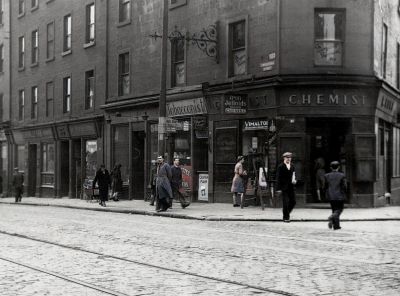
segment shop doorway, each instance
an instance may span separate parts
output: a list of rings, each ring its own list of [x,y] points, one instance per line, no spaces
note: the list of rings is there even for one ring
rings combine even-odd
[[[326,198],[324,190],[320,190],[320,183],[319,178],[323,178],[324,174],[330,171],[329,164],[333,161],[339,161],[341,165],[340,170],[346,174],[348,185],[351,184],[351,156],[352,148],[351,125],[351,119],[324,118],[309,118],[306,122],[306,131],[308,139],[309,150],[308,169],[308,177],[306,186],[307,190],[307,203],[328,202]],[[349,185],[348,196],[350,196],[351,189]]]
[[[144,175],[145,160],[144,156],[145,136],[145,131],[134,131],[132,134],[132,177],[133,175],[132,182],[132,190],[134,199],[140,199],[144,198],[144,194],[145,182]]]
[[[29,162],[28,169],[28,188],[27,192],[28,196],[35,196],[36,192],[37,176],[37,145],[35,144],[31,144],[30,146],[29,144],[28,157],[28,164]]]
[[[61,141],[60,148],[60,182],[59,186],[60,190],[60,193],[59,193],[61,197],[66,196],[68,196],[69,186],[69,141]]]

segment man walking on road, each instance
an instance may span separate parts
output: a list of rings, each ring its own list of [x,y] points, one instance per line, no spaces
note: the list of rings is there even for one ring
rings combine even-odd
[[[182,170],[180,166],[180,162],[178,158],[176,158],[175,157],[173,166],[171,168],[172,177],[171,180],[171,184],[173,195],[174,198],[178,200],[181,204],[181,208],[186,208],[190,203],[186,201],[184,195],[179,191],[182,190]],[[171,200],[171,205],[172,203],[172,198]]]
[[[281,193],[283,206],[283,221],[289,224],[290,220],[290,214],[296,204],[295,195],[295,183],[296,185],[295,168],[291,162],[292,158],[292,152],[285,152],[282,156],[284,161],[278,166],[277,171],[277,183],[276,187],[277,193]]]
[[[346,197],[346,193],[347,189],[346,179],[344,173],[338,171],[340,166],[339,161],[333,161],[330,165],[332,172],[325,174],[325,178],[326,194],[329,201],[330,201],[332,213],[328,219],[328,228],[336,230],[341,229],[340,224],[340,216],[343,210],[344,206],[344,201]]]
[[[23,174],[19,172],[18,168],[17,166],[14,170],[12,185],[13,185],[15,193],[15,202],[21,202],[22,199],[24,178]]]

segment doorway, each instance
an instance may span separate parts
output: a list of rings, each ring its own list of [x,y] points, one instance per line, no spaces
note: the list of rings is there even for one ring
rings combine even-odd
[[[309,148],[307,196],[307,203],[328,202],[323,190],[318,191],[319,177],[323,177],[324,174],[330,172],[329,164],[333,161],[339,161],[341,165],[340,169],[346,176],[348,184],[351,184],[351,162],[352,148],[351,125],[351,119],[325,118],[308,118],[306,122],[306,130]],[[348,187],[348,197],[352,188]]]
[[[60,193],[59,193],[61,197],[66,196],[68,196],[69,188],[69,141],[61,141],[60,150],[60,182],[59,186],[60,190]]]
[[[31,144],[29,145],[28,156],[28,164],[29,162],[28,169],[28,188],[27,192],[28,196],[34,196],[36,195],[37,175],[37,145],[35,144]]]
[[[145,136],[145,131],[133,131],[132,134],[132,177],[133,175],[132,181],[132,185],[133,199],[140,199],[144,198],[144,191],[145,183],[144,174],[145,160],[144,156]]]

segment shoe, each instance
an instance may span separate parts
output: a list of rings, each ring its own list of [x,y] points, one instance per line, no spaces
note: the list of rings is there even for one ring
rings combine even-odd
[[[189,203],[185,204],[182,204],[181,206],[183,209],[189,206],[191,204]]]
[[[340,227],[335,227],[332,229],[337,230],[341,229],[341,227],[339,226]]]
[[[288,223],[290,223],[290,219],[284,219],[283,222]]]
[[[154,206],[154,203],[151,203],[148,205],[153,206]]]
[[[332,229],[332,221],[329,221],[328,224],[328,228],[331,229]]]
[[[233,204],[233,207],[239,207],[241,205],[237,204]]]

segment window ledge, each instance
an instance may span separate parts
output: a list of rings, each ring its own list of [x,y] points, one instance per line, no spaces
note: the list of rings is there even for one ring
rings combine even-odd
[[[39,6],[38,3],[37,5],[31,8],[31,12],[33,12],[37,10],[38,10]]]
[[[38,65],[38,62],[34,62],[36,63],[32,63],[30,66],[31,68],[38,67],[39,63]]]
[[[72,50],[70,49],[61,53],[61,57],[62,55],[63,57],[67,55],[72,54]]]
[[[117,26],[119,28],[123,27],[127,25],[131,24],[131,19],[121,22],[118,23]]]
[[[55,59],[54,55],[53,57],[49,58],[48,58],[44,61],[47,63],[55,60]]]
[[[48,188],[53,189],[56,187],[53,185],[41,184],[41,186],[39,187],[44,188]]]
[[[24,12],[20,14],[18,14],[17,18],[21,18],[25,16],[25,12]]]
[[[95,41],[90,41],[92,42],[85,43],[83,46],[83,48],[86,48],[84,49],[91,47],[95,45]]]
[[[20,72],[25,70],[25,66],[21,67],[19,67],[18,70]]]
[[[55,0],[47,0],[46,3],[47,4],[53,2]]]

